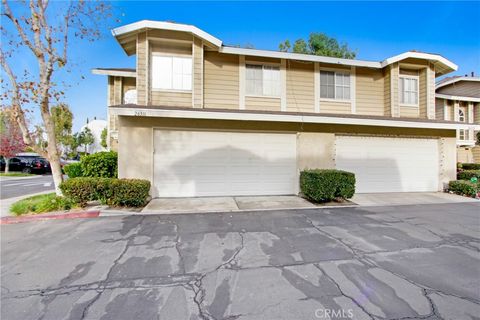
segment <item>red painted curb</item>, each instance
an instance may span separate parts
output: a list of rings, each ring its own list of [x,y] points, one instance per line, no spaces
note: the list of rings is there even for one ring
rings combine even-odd
[[[94,218],[99,217],[100,211],[84,211],[82,212],[77,212],[60,214],[56,214],[52,215],[53,214],[32,215],[28,216],[10,217],[4,217],[0,219],[0,225],[5,224],[12,224],[26,222],[44,220],[70,219],[75,218]]]

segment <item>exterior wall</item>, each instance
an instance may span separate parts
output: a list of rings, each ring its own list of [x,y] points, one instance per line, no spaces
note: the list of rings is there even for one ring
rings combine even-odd
[[[456,180],[457,157],[456,154],[456,138],[452,137],[448,138],[439,138],[439,147],[440,157],[439,155],[440,163],[440,171],[439,184],[440,182],[439,191],[440,191],[446,188],[449,181]]]
[[[340,102],[328,101],[321,100],[320,105],[320,111],[321,113],[342,114],[351,114],[351,103]]]
[[[418,107],[402,106],[400,108],[400,117],[411,118],[418,118],[419,116],[419,109]]]
[[[445,100],[443,99],[437,98],[435,101],[435,106],[436,116],[435,118],[439,120],[448,120],[446,119],[445,118]]]
[[[476,146],[472,148],[473,161],[476,163],[480,163],[480,146]]]
[[[391,90],[392,86],[391,79],[391,67],[389,66],[383,70],[384,78],[384,115],[387,116],[392,116],[393,112],[392,107],[392,99]]]
[[[203,90],[204,84],[203,86],[204,72],[204,53],[203,42],[198,38],[194,38],[193,45],[193,87],[192,85],[193,91],[193,106],[197,108],[203,108]]]
[[[474,158],[472,150],[472,148],[468,147],[458,147],[457,150],[457,162],[464,163],[472,163],[474,162]]]
[[[205,68],[204,73],[204,108],[216,108],[239,109],[239,56],[221,54],[213,51],[205,51],[204,54],[205,59],[204,64]]]
[[[391,97],[390,101],[391,105],[391,112],[392,112],[391,116],[394,117],[399,117],[400,115],[399,104],[399,85],[398,87],[399,81],[398,82],[399,76],[399,71],[400,71],[398,62],[391,65],[390,74],[391,88],[390,86]]]
[[[428,100],[427,93],[427,73],[426,69],[421,69],[419,73],[419,117],[422,118],[427,118],[427,98]]]
[[[315,89],[314,70],[314,63],[303,63],[292,61],[287,61],[287,75],[286,79],[287,93],[287,111],[292,112],[314,112]]]
[[[136,66],[137,74],[137,103],[140,105],[146,105],[148,101],[148,87],[147,78],[149,73],[148,70],[149,67],[148,62],[148,51],[147,32],[137,34],[137,62]]]
[[[297,166],[299,171],[306,169],[317,169],[315,168],[331,169],[335,169],[335,134],[331,133],[321,133],[301,132],[297,134]]]
[[[474,103],[474,123],[479,124],[480,124],[480,103]]]
[[[364,115],[383,116],[385,115],[385,93],[384,89],[386,80],[382,70],[373,70],[365,68],[356,68],[356,72],[355,76],[356,80],[356,114]]]
[[[245,96],[245,106],[246,110],[256,110],[277,111],[281,111],[281,99],[279,98],[267,97],[261,97]]]
[[[475,97],[480,98],[480,81],[460,81],[440,88],[435,92],[442,94],[452,95],[456,96],[460,96]]]
[[[188,92],[178,92],[168,91],[152,90],[151,95],[151,104],[157,106],[190,107],[192,106],[192,93]]]

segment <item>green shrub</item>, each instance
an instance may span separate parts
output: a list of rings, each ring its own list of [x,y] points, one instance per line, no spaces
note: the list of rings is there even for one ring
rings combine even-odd
[[[480,170],[464,170],[457,173],[457,180],[469,180],[474,177],[475,177],[478,179],[480,179]]]
[[[83,156],[80,161],[83,174],[84,177],[93,177],[112,178],[116,178],[118,174],[118,157],[116,152],[112,151],[106,152],[100,152],[89,155]]]
[[[74,163],[68,164],[63,167],[65,174],[70,178],[82,177],[83,175],[81,164],[78,162]]]
[[[455,181],[450,181],[448,190],[456,194],[464,196],[475,197],[480,191],[480,183],[474,183],[469,181],[461,180],[457,180]]]
[[[461,166],[462,169],[465,170],[480,170],[480,163],[462,163]]]
[[[74,207],[75,205],[73,201],[65,197],[60,197],[53,193],[48,194],[44,194],[31,197],[23,199],[12,204],[10,208],[10,212],[17,216],[30,213],[43,213],[47,212],[64,210],[68,210]]]
[[[150,186],[150,182],[146,180],[132,179],[99,178],[85,177],[80,177],[78,178],[68,179],[61,184],[60,187],[64,195],[68,197],[81,206],[85,206],[88,201],[98,200],[103,204],[107,204],[113,206],[120,206],[139,207],[145,205],[149,194]]]
[[[311,170],[305,170],[300,173],[300,185],[301,191],[305,197],[316,202],[326,202],[331,201],[337,198],[347,199],[353,197],[355,190],[355,175],[349,172],[338,170],[328,169],[324,170],[320,169],[315,169]]]
[[[96,178],[86,177],[77,177],[68,179],[60,184],[60,188],[63,194],[79,205],[83,207],[90,201],[98,200],[97,189],[97,184],[100,179]]]

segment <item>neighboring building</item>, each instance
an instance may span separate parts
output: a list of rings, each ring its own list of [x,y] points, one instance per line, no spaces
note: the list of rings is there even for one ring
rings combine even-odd
[[[457,66],[440,55],[415,52],[407,52],[378,62],[230,47],[223,45],[222,41],[194,26],[156,21],[142,21],[113,29],[113,34],[127,55],[136,55],[136,69],[93,69],[94,74],[108,75],[110,145],[119,152],[119,177],[142,178],[152,181],[152,195],[164,197],[295,194],[299,193],[299,172],[306,168],[335,168],[355,172],[357,180],[357,192],[417,192],[442,190],[445,183],[456,178],[456,135],[457,123],[435,119],[435,78],[456,70]]]
[[[480,162],[480,147],[476,145],[476,135],[478,131],[478,125],[480,125],[480,77],[475,77],[472,73],[472,77],[464,76],[448,77],[437,83],[436,88],[436,115],[438,119],[460,122],[468,125],[466,129],[457,129],[457,162]]]
[[[93,119],[95,120],[90,121],[80,129],[80,132],[84,130],[87,126],[90,129],[94,137],[94,143],[88,146],[86,150],[82,150],[85,148],[82,146],[80,146],[79,149],[90,154],[102,151],[106,151],[104,150],[106,149],[101,146],[101,134],[103,130],[103,129],[107,127],[107,121],[98,119]]]

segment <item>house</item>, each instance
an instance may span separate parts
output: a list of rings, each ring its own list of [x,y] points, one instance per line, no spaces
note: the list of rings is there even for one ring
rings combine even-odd
[[[480,162],[480,146],[475,146],[478,127],[480,124],[480,77],[475,77],[473,72],[471,76],[462,76],[448,77],[437,83],[436,88],[436,117],[439,119],[459,122],[470,125],[465,129],[457,129],[457,162]]]
[[[127,55],[136,55],[136,69],[94,69],[93,73],[108,76],[109,144],[119,152],[119,176],[123,178],[142,178],[152,181],[152,195],[158,197],[297,194],[299,190],[299,172],[306,168],[335,168],[355,172],[357,180],[357,193],[442,191],[445,183],[456,178],[456,129],[471,127],[451,120],[436,119],[435,100],[435,79],[457,69],[456,65],[440,55],[410,51],[379,61],[365,61],[224,46],[221,40],[192,25],[153,21],[140,21],[114,29],[112,33]]]

